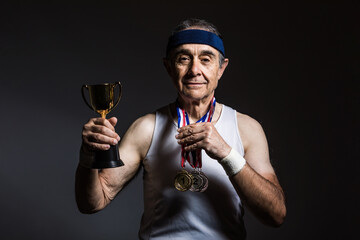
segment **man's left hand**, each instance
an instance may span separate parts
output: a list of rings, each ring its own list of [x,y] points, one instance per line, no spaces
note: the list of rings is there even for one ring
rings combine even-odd
[[[231,148],[224,140],[220,135],[213,124],[207,122],[205,123],[196,123],[188,125],[178,129],[178,133],[175,137],[180,145],[185,145],[185,151],[193,151],[199,149],[204,149],[209,156],[214,159],[219,160],[223,159],[231,152]]]

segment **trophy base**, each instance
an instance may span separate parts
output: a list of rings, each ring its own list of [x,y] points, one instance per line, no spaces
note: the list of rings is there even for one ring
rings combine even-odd
[[[123,166],[124,164],[122,160],[120,158],[118,149],[118,145],[114,145],[116,146],[111,146],[109,150],[103,151],[97,151],[95,154],[95,159],[91,166],[94,170],[95,169],[114,168]]]

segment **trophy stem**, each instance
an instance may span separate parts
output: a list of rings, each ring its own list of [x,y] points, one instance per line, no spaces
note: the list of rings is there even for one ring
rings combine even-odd
[[[113,84],[103,83],[105,84],[91,85],[82,85],[82,96],[85,102],[91,109],[100,114],[102,119],[106,119],[106,115],[117,105],[120,99],[121,95],[121,86],[120,82]],[[95,156],[92,163],[92,168],[96,168],[98,169],[119,167],[124,165],[123,161],[120,158],[119,152],[119,148],[118,144],[116,145],[111,145],[109,150],[99,150],[95,151]],[[114,89],[117,84],[119,87],[119,95],[116,101],[114,98]],[[88,102],[86,98],[85,99],[84,89],[87,89],[89,93],[90,105]]]

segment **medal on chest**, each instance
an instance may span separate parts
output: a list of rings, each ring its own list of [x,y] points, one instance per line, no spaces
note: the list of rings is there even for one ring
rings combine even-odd
[[[195,151],[189,152],[185,151],[185,147],[184,144],[181,148],[181,164],[182,170],[176,174],[175,179],[174,185],[177,190],[181,191],[185,191],[189,190],[195,192],[203,192],[207,189],[208,185],[208,179],[202,170],[202,161],[201,148]],[[189,124],[189,119],[188,115],[184,110],[180,108],[177,102],[178,125],[178,129]],[[209,111],[196,123],[203,122],[211,122],[215,109],[216,99],[213,97],[211,105]],[[187,161],[193,169],[193,171],[189,173],[189,172],[185,170],[185,165]]]

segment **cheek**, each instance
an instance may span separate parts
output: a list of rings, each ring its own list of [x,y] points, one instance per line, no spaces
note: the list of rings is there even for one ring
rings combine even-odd
[[[185,69],[186,71],[185,67],[181,66],[175,66],[173,73],[174,71],[175,75],[174,77],[176,78],[180,78],[183,74],[184,76]]]
[[[175,70],[174,70],[171,75],[171,80],[172,78],[173,83],[177,85],[179,82],[180,76],[179,72],[178,72]]]
[[[205,78],[209,81],[213,82],[218,80],[219,79],[219,75],[218,71],[216,71],[212,69],[205,69],[207,70],[203,71],[203,74]]]
[[[173,83],[178,89],[181,88],[182,84],[182,81],[181,81],[183,77],[183,76],[182,72],[178,69],[176,69],[173,71],[173,75],[170,77],[172,77],[172,81]]]

